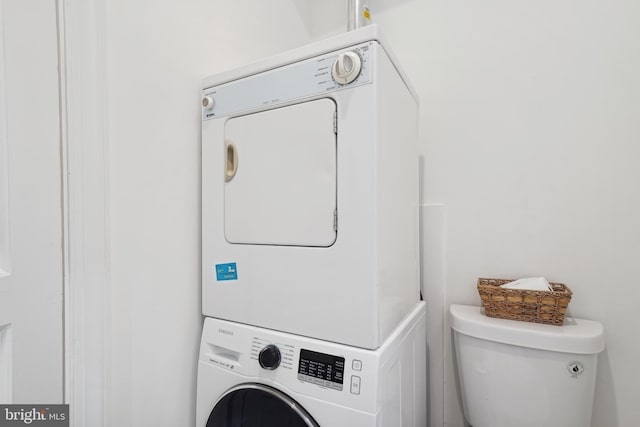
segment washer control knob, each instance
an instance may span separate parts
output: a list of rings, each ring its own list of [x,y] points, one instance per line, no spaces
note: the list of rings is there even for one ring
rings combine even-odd
[[[210,109],[214,107],[215,102],[213,98],[209,96],[205,96],[202,100],[202,107],[206,109]]]
[[[279,350],[277,346],[270,344],[263,348],[260,352],[258,357],[260,366],[265,369],[270,370],[276,369],[279,365],[281,361],[281,355]]]
[[[345,85],[350,83],[356,79],[360,73],[362,68],[362,61],[359,55],[353,51],[348,51],[339,55],[332,67],[332,76],[335,82],[342,85]]]

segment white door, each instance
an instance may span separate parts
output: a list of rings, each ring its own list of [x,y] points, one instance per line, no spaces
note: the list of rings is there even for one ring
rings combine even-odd
[[[0,403],[63,403],[63,285],[61,192],[61,157],[56,12],[56,0],[0,0]]]
[[[334,126],[336,105],[334,101],[327,98],[233,118],[225,124],[225,156],[226,160],[224,197],[225,209],[225,238],[232,243],[304,246],[331,246],[336,239],[336,135]]]

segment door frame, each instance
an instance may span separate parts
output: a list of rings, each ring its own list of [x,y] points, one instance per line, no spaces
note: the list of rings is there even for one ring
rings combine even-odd
[[[55,0],[57,9],[61,136],[64,274],[64,402],[70,404],[70,425],[93,427],[110,425],[109,404],[110,362],[110,307],[108,165],[106,49],[106,0]]]

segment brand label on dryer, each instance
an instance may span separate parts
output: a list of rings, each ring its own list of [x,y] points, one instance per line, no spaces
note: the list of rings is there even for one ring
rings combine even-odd
[[[235,261],[234,263],[216,264],[216,281],[238,280],[237,267]]]

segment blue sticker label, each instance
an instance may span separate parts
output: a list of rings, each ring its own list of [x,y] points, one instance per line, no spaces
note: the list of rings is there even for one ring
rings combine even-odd
[[[217,281],[236,280],[238,279],[236,264],[234,261],[234,263],[216,264],[216,275]]]

